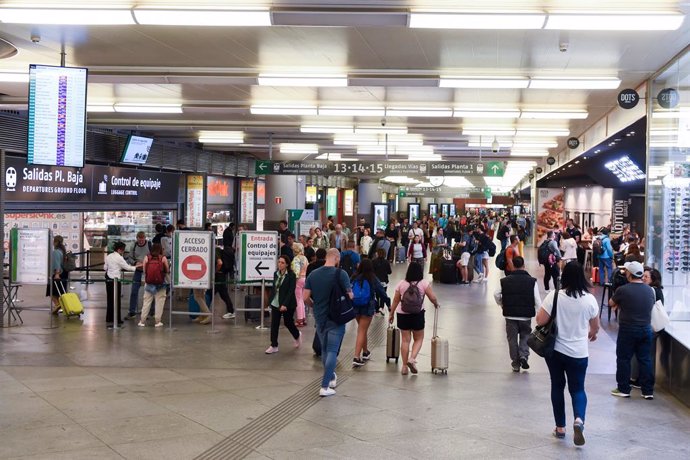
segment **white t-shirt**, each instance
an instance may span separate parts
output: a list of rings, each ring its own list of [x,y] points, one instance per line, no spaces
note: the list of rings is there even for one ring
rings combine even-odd
[[[563,250],[563,254],[562,258],[566,260],[575,259],[577,258],[577,244],[574,238],[570,238],[568,239],[562,239],[561,244]]]
[[[400,294],[401,301],[398,305],[396,312],[398,314],[408,314],[402,310],[402,297],[410,285],[406,280],[401,280],[397,286],[395,290]],[[422,279],[417,284],[417,288],[419,289],[423,296],[425,296],[425,292],[429,285],[429,281]],[[424,307],[421,308],[424,310]]]
[[[581,297],[573,298],[566,295],[565,291],[559,289],[556,323],[558,331],[554,349],[563,354],[575,358],[583,358],[588,357],[588,344],[589,320],[598,316],[599,312],[599,304],[593,295],[588,293]],[[551,291],[543,301],[542,308],[551,315],[555,291]]]

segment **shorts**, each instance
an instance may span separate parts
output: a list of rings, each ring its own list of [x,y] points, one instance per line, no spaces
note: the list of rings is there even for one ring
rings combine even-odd
[[[376,307],[374,302],[370,302],[365,305],[352,305],[355,312],[356,316],[364,316],[373,317],[376,311]]]
[[[419,313],[413,314],[397,313],[397,327],[401,330],[411,330],[415,331],[424,330],[425,326],[425,311],[423,310]]]
[[[470,254],[469,252],[465,252],[461,254],[461,255],[459,263],[463,266],[467,266],[469,263],[470,258]]]

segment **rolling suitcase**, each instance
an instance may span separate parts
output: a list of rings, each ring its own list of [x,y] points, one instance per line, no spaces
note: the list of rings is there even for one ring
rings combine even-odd
[[[54,283],[57,288],[59,296],[59,302],[63,312],[66,317],[76,316],[80,316],[84,310],[81,301],[76,293],[69,292],[65,292],[65,286],[60,282]]]
[[[431,350],[431,370],[435,375],[438,371],[446,375],[449,363],[449,344],[447,339],[439,337],[437,332],[438,322],[438,308],[435,308],[434,319],[433,336],[431,342],[432,347]]]
[[[405,263],[407,259],[407,249],[405,246],[401,246],[396,249],[396,252],[395,263]]]
[[[386,362],[389,362],[390,359],[395,359],[397,364],[400,354],[400,340],[401,334],[399,329],[391,325],[387,330],[386,355]]]
[[[597,267],[593,267],[591,270],[591,282],[595,284],[599,283],[599,268]]]
[[[260,309],[262,305],[261,304],[261,294],[253,295],[249,294],[245,296],[244,307],[246,309]],[[245,322],[252,321],[256,322],[260,322],[261,317],[259,311],[244,311]],[[264,318],[270,316],[269,308],[266,308],[264,312]]]
[[[440,282],[444,284],[457,284],[458,280],[456,264],[454,260],[444,258],[442,261],[440,273]]]

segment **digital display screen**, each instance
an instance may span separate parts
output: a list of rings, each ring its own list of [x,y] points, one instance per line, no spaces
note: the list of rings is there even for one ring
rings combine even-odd
[[[122,154],[121,161],[122,163],[143,165],[147,161],[150,151],[152,145],[153,139],[139,136],[130,135]]]
[[[32,64],[29,70],[28,129],[27,142],[28,164],[56,166],[83,167],[84,163],[86,117],[87,69],[38,65]]]

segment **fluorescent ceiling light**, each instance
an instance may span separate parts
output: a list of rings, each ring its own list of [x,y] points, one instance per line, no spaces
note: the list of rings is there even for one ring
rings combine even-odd
[[[515,150],[511,149],[510,156],[519,157],[545,157],[549,155],[549,151],[535,150]]]
[[[202,143],[211,144],[239,144],[244,142],[244,133],[241,131],[203,131],[202,129],[199,133],[198,141]]]
[[[316,144],[287,143],[286,143],[280,145],[280,152],[286,154],[318,154],[319,146]]]
[[[183,113],[182,106],[181,104],[158,104],[126,103],[115,103],[114,108],[115,112],[124,113]]]
[[[399,154],[408,155],[430,155],[434,153],[433,147],[429,146],[397,146],[389,145],[387,149],[383,146],[371,146],[359,147],[357,150],[357,154],[362,155],[401,155]]]
[[[74,8],[0,8],[0,22],[6,23],[33,24],[74,25],[122,25],[135,24],[132,14],[130,9],[100,9],[96,8],[92,9]]]
[[[144,9],[136,8],[131,10],[136,18],[137,23],[144,25],[165,25],[188,26],[271,26],[270,10],[204,10],[182,9]]]
[[[317,115],[317,110],[316,106],[275,106],[253,105],[250,108],[250,113],[257,115],[292,115],[296,116],[305,115]]]
[[[626,155],[616,160],[606,163],[605,167],[613,173],[621,182],[625,183],[645,179],[645,175],[639,167]]]
[[[322,154],[317,156],[314,158],[318,160],[341,161],[359,161],[355,158],[350,158],[344,157],[339,153],[324,153]]]
[[[681,107],[675,110],[661,111],[653,111],[653,118],[660,119],[681,119],[690,118],[690,107]]]
[[[350,125],[341,125],[337,126],[335,125],[331,126],[327,125],[302,125],[300,128],[300,132],[305,133],[321,133],[325,134],[344,133],[353,133],[354,127]]]
[[[518,128],[515,136],[522,137],[562,137],[571,135],[569,129],[524,129]]]
[[[513,144],[513,148],[520,150],[521,149],[536,148],[543,149],[554,148],[558,147],[558,142],[531,142],[515,141]]]
[[[615,89],[620,86],[621,80],[613,77],[593,77],[573,78],[569,77],[557,78],[548,78],[532,77],[528,88],[533,89]]]
[[[87,112],[94,113],[102,113],[115,112],[114,103],[87,103]]]
[[[586,119],[588,116],[588,112],[584,110],[573,111],[533,110],[523,110],[521,114],[521,118],[526,119]]]
[[[8,82],[25,83],[29,82],[29,74],[26,72],[0,72],[0,82]]]
[[[605,14],[549,14],[545,29],[574,30],[607,30],[611,31],[624,30],[637,30],[641,31],[660,30],[677,30],[683,22],[684,14],[673,12],[638,12],[634,14],[628,14],[618,11]]]
[[[451,76],[441,76],[439,86],[443,88],[476,88],[499,89],[509,89],[514,88],[516,89],[527,88],[530,80],[526,77],[479,77]]]
[[[409,28],[461,29],[540,29],[543,27],[546,15],[544,14],[531,14],[527,13],[519,14],[481,14],[459,13],[435,11],[411,11],[410,17]]]
[[[357,126],[354,130],[355,134],[408,134],[408,128],[404,126],[388,126],[372,125],[368,126],[366,125]]]
[[[423,138],[421,134],[408,135],[410,134],[397,135],[393,134],[389,135],[382,134],[376,135],[359,135],[336,134],[334,138],[334,145],[348,145],[371,146],[385,146],[386,142],[390,146],[396,145],[419,146],[423,146]]]
[[[414,108],[396,107],[386,108],[386,115],[389,116],[412,117],[452,117],[453,113],[452,109],[448,108]]]
[[[348,86],[348,80],[347,75],[308,75],[272,74],[259,74],[257,83],[261,86],[273,86],[318,87],[344,87]]]
[[[462,135],[479,136],[511,136],[515,135],[516,131],[515,129],[488,129],[476,128],[463,128]]]
[[[473,118],[518,118],[520,115],[520,110],[515,109],[497,110],[475,110],[469,109],[455,108],[453,114],[454,117]]]
[[[385,107],[319,107],[318,111],[318,115],[327,116],[369,116],[380,117],[385,116]]]
[[[472,148],[483,147],[489,147],[493,148],[494,139],[499,143],[499,147],[508,148],[512,145],[512,141],[508,139],[500,139],[493,137],[487,137],[486,139],[482,139],[481,142],[476,141],[472,141],[468,142],[468,147],[474,147]]]

